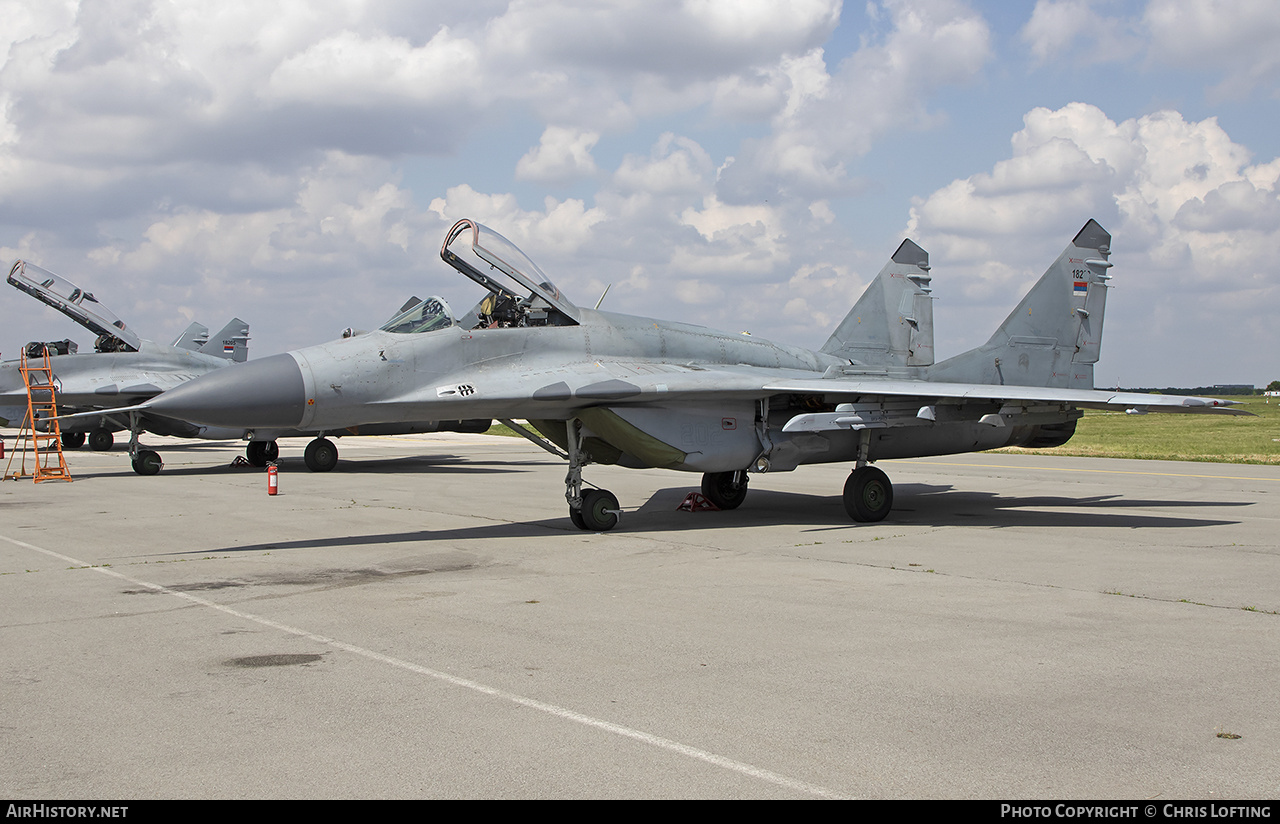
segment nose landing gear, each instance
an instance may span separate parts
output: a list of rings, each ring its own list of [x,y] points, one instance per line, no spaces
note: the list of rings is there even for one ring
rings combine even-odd
[[[571,522],[578,528],[587,531],[600,532],[612,530],[618,523],[621,512],[617,498],[609,491],[597,488],[582,492],[582,468],[590,462],[589,455],[582,451],[581,423],[576,419],[571,419],[566,423],[569,465],[566,481],[566,494]]]

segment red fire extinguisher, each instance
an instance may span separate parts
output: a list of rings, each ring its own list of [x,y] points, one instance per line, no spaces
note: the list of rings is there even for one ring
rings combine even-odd
[[[267,467],[268,493],[269,496],[277,495],[278,489],[278,471],[275,463],[269,463]]]

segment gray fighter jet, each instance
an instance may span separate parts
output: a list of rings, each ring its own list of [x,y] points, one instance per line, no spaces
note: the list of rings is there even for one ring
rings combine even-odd
[[[30,342],[26,347],[29,359],[49,352],[60,415],[63,447],[77,449],[87,441],[94,451],[107,451],[114,445],[114,433],[123,430],[131,432],[129,448],[134,471],[143,475],[154,475],[163,467],[160,454],[139,444],[141,432],[209,440],[235,440],[250,438],[245,453],[250,464],[262,467],[279,456],[278,437],[311,437],[303,458],[311,471],[328,471],[338,463],[337,447],[325,436],[411,434],[445,431],[481,432],[490,428],[490,420],[418,422],[318,430],[287,428],[248,430],[244,427],[195,424],[138,408],[139,403],[206,373],[247,359],[248,324],[236,317],[211,339],[205,326],[193,322],[171,346],[142,339],[92,294],[58,275],[21,259],[12,265],[7,282],[71,318],[97,336],[94,353],[80,354],[74,341]],[[0,425],[19,426],[26,413],[26,388],[19,370],[20,360],[0,362]],[[404,305],[391,323],[403,323],[421,313],[421,300],[414,298]]]
[[[134,429],[130,450],[135,471],[145,475],[159,469],[159,455],[138,448],[137,433],[144,430],[158,434],[221,439],[239,437],[240,433],[164,417],[153,413],[117,414],[115,409],[133,406],[196,377],[247,358],[248,325],[237,317],[211,338],[207,327],[193,322],[171,346],[142,339],[91,293],[33,263],[17,260],[10,269],[8,283],[68,316],[96,335],[95,352],[81,354],[73,341],[33,342],[26,345],[28,358],[40,358],[49,351],[60,412],[99,412],[61,425],[63,447],[79,448],[87,439],[91,448],[100,452],[112,448],[115,431]],[[20,360],[0,362],[0,416],[7,425],[18,426],[26,415],[26,387],[19,370]]]
[[[568,460],[566,495],[573,524],[588,530],[609,530],[618,523],[619,503],[608,490],[584,489],[583,468],[591,462],[702,473],[702,493],[723,510],[737,507],[745,500],[750,472],[789,471],[808,463],[851,462],[854,467],[844,487],[844,505],[854,521],[879,521],[890,512],[894,489],[876,460],[969,452],[1008,446],[1052,447],[1069,441],[1083,409],[1244,414],[1217,399],[1098,391],[1092,388],[1111,267],[1109,234],[1091,219],[984,346],[934,364],[927,255],[908,240],[823,347],[815,351],[691,325],[588,309],[575,305],[511,242],[473,220],[454,224],[441,248],[441,258],[488,292],[465,324],[457,323],[443,300],[412,329],[384,331],[273,356],[195,380],[145,403],[145,409],[209,425],[317,428],[429,418],[487,417],[528,420],[524,435]]]

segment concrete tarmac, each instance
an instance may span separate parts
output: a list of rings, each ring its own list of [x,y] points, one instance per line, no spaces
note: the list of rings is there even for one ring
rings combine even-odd
[[[283,442],[279,496],[268,496],[265,472],[228,466],[244,445],[146,438],[166,460],[161,475],[136,477],[124,451],[67,453],[74,482],[0,484],[0,795],[11,798],[861,798],[1262,799],[1280,792],[1280,467],[979,454],[879,464],[895,482],[895,511],[881,524],[852,524],[839,499],[847,465],[754,476],[746,503],[736,512],[676,512],[700,479],[693,474],[589,466],[586,480],[615,492],[625,511],[617,531],[592,535],[571,527],[563,495],[565,464],[518,438],[438,435],[342,439],[337,470],[311,474],[302,465],[303,440]]]

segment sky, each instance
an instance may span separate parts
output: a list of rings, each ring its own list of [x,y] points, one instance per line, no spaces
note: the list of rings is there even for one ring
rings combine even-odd
[[[885,0],[841,3],[834,0],[271,0],[200,2],[149,0],[0,0],[0,258],[28,260],[86,287],[144,337],[169,344],[195,319],[216,330],[234,315],[251,323],[251,358],[333,340],[345,327],[377,328],[411,295],[440,295],[461,315],[479,298],[479,289],[439,260],[439,245],[455,220],[473,217],[516,242],[575,303],[623,312],[745,332],[785,343],[818,348],[905,236],[930,252],[938,359],[981,344],[1090,217],[1112,232],[1113,273],[1097,386],[1263,385],[1280,377],[1280,17],[1272,0]],[[91,350],[90,333],[13,288],[0,290],[0,353],[14,358],[25,341],[71,338]]]

